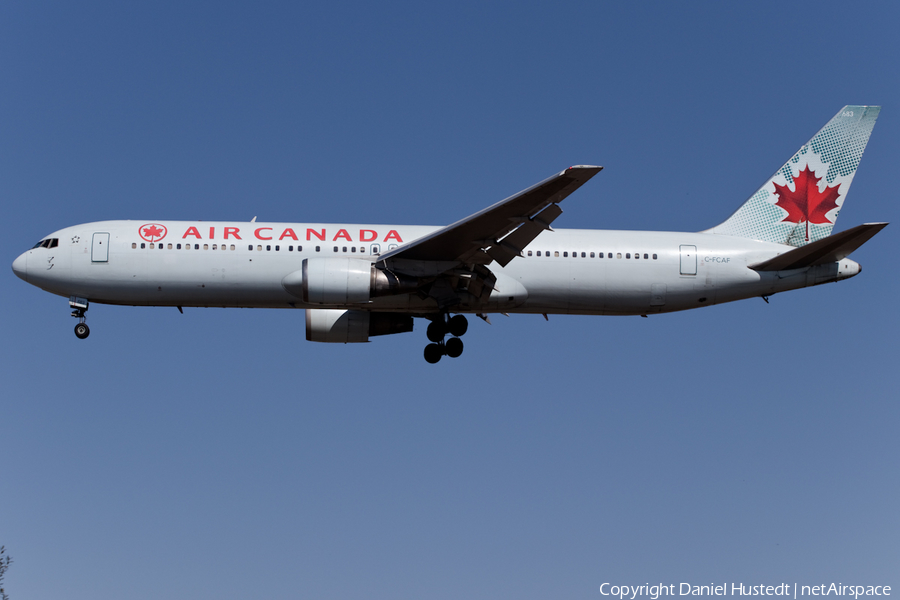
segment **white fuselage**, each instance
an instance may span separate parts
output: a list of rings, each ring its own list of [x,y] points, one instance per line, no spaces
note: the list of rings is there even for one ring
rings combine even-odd
[[[108,304],[159,306],[301,308],[346,308],[425,315],[440,310],[434,299],[412,294],[378,297],[362,305],[306,305],[298,294],[289,292],[282,283],[285,277],[299,271],[306,257],[347,257],[379,260],[379,255],[440,229],[428,226],[157,221],[163,239],[140,237],[148,224],[137,221],[103,221],[65,228],[51,235],[57,246],[31,249],[18,258],[12,268],[28,282],[54,294]],[[505,267],[488,266],[498,277],[488,301],[450,311],[631,315],[676,311],[770,294],[851,277],[860,271],[852,259],[793,271],[757,272],[747,267],[793,249],[789,246],[709,233],[694,233],[557,229],[542,233]]]

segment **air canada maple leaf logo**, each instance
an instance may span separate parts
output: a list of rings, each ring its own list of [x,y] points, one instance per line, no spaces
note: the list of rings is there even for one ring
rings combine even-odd
[[[139,228],[139,234],[141,238],[149,242],[153,242],[161,240],[167,235],[167,228],[160,224],[151,223],[143,225]]]
[[[788,213],[782,222],[801,223],[806,222],[806,240],[809,241],[809,223],[821,225],[834,223],[825,216],[828,212],[838,207],[836,200],[840,197],[839,190],[840,184],[833,187],[826,187],[823,192],[819,190],[820,179],[806,166],[794,179],[794,188],[793,192],[787,185],[780,185],[773,182],[778,199],[775,204]]]

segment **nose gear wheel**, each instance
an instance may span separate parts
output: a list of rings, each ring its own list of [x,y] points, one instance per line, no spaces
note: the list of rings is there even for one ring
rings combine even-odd
[[[78,318],[78,323],[74,329],[76,337],[80,339],[84,339],[88,337],[90,333],[90,328],[87,326],[85,314],[88,309],[88,301],[83,299],[79,299],[72,297],[70,300],[70,308],[74,309],[70,316]]]

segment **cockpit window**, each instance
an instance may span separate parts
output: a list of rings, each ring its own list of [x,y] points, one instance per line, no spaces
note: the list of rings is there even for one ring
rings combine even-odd
[[[32,249],[35,249],[40,247],[45,248],[51,248],[58,247],[58,238],[48,238],[40,241],[35,244]]]
[[[54,238],[50,240],[50,243],[49,248],[53,248],[58,247],[58,238]]]
[[[35,249],[41,247],[42,245],[46,240],[41,240],[34,245],[32,249]]]

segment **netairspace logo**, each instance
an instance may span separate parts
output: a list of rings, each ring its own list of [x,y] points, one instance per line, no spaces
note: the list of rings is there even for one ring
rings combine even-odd
[[[663,596],[779,596],[796,598],[806,596],[852,596],[855,600],[862,596],[891,596],[891,587],[882,585],[845,585],[838,583],[806,585],[783,583],[776,585],[756,585],[740,583],[731,583],[695,585],[689,583],[644,585],[636,586],[603,583],[599,590],[602,596],[613,596],[623,600],[635,600],[639,597],[647,597],[651,600],[657,600]]]

